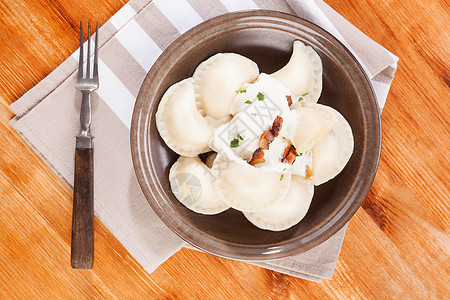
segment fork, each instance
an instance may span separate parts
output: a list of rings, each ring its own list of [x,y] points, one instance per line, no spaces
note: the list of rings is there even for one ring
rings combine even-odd
[[[81,269],[91,269],[94,261],[94,224],[93,181],[94,177],[93,170],[93,145],[92,141],[93,137],[90,132],[90,125],[92,121],[90,95],[93,91],[97,90],[99,86],[98,67],[98,20],[95,33],[95,44],[93,70],[91,70],[91,36],[90,19],[88,23],[87,55],[85,72],[83,72],[83,29],[81,20],[80,22],[80,48],[78,73],[75,85],[76,89],[82,92],[82,99],[80,113],[80,132],[76,137],[74,183],[71,248],[71,264],[72,268]]]

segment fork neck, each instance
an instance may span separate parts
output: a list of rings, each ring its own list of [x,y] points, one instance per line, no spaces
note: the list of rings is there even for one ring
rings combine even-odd
[[[76,148],[92,148],[92,140],[94,137],[90,133],[90,126],[92,119],[91,105],[90,96],[90,91],[82,91],[82,99],[80,111],[80,133],[76,137]]]

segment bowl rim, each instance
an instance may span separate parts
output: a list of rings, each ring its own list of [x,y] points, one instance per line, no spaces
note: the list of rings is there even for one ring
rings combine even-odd
[[[359,62],[348,48],[331,34],[320,27],[300,17],[281,12],[269,10],[249,10],[223,14],[207,20],[195,26],[178,37],[163,51],[145,77],[137,97],[133,112],[130,133],[130,141],[133,164],[140,186],[147,200],[162,222],[182,239],[195,247],[212,254],[234,260],[259,261],[275,259],[290,256],[304,252],[322,243],[338,232],[358,210],[367,195],[374,180],[380,157],[382,136],[380,111],[374,90],[368,76]],[[146,125],[150,123],[151,116],[143,114],[142,108],[146,100],[147,93],[152,87],[152,81],[173,53],[174,49],[183,44],[193,37],[199,38],[206,28],[210,29],[215,25],[238,20],[245,22],[268,22],[268,19],[272,19],[312,30],[329,40],[345,54],[354,71],[361,75],[360,79],[368,100],[366,102],[375,116],[366,116],[366,111],[362,111],[364,127],[364,148],[360,169],[364,167],[372,170],[360,183],[356,192],[351,195],[350,201],[343,201],[336,209],[321,225],[311,229],[316,232],[315,238],[295,246],[286,247],[290,240],[284,241],[271,245],[243,245],[221,240],[197,229],[185,220],[174,220],[170,208],[165,202],[165,196],[159,183],[154,180],[154,176],[147,177],[142,171],[146,164],[152,169],[149,144],[146,136]],[[345,197],[347,199],[355,184],[360,178],[361,172],[359,172],[352,186]],[[151,99],[150,110],[156,103],[155,99]],[[229,27],[227,30],[237,30],[243,27]],[[224,241],[227,246],[227,250],[222,249]],[[183,224],[188,226],[189,230],[183,228]],[[144,140],[140,141],[141,136]]]

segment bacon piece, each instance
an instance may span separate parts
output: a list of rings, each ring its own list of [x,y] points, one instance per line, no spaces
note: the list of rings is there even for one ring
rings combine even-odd
[[[265,130],[260,137],[258,144],[259,147],[264,150],[268,150],[269,149],[269,145],[274,139],[274,137],[272,133],[268,130]]]
[[[265,161],[264,156],[264,152],[261,148],[257,148],[259,149],[256,149],[252,156],[252,158],[249,163],[250,165],[254,165],[260,163],[264,163]]]
[[[252,158],[249,163],[252,165],[259,163],[265,162],[264,157],[263,159],[264,154],[263,150],[268,150],[269,148],[269,144],[278,136],[282,126],[283,120],[280,116],[276,116],[276,117],[271,127],[267,130],[262,133],[258,142],[258,144],[259,148],[254,152]],[[294,155],[294,159],[296,157],[295,156],[296,152]]]
[[[274,140],[274,138],[278,136],[282,126],[283,120],[280,116],[276,116],[276,117],[271,127],[267,130],[262,133],[259,140],[258,145],[261,149],[266,150],[270,149],[269,148],[269,144]]]
[[[306,165],[305,178],[308,179],[312,177],[313,176],[313,172],[308,165]]]
[[[278,116],[276,116],[276,117],[270,129],[269,129],[273,136],[276,137],[278,136],[282,126],[283,122],[283,121],[282,117]]]
[[[290,142],[289,144],[285,149],[283,155],[282,162],[292,164],[295,160],[297,153],[295,148]]]
[[[282,159],[284,159],[289,153],[291,146],[292,146],[290,142],[287,147],[285,149],[283,153]]]
[[[289,106],[293,105],[292,104],[292,99],[290,95],[288,96],[287,97],[287,101]]]

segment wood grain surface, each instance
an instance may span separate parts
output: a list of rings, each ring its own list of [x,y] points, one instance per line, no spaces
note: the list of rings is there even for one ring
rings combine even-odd
[[[449,178],[450,171],[449,152],[450,147],[449,56],[450,41],[449,30],[450,11],[448,1],[406,0],[325,0],[328,4],[366,34],[400,58],[397,72],[382,115],[383,145],[379,169],[373,185],[363,205],[350,222],[339,260],[332,280],[314,283],[243,263],[228,260],[184,248],[150,275],[137,263],[101,222],[95,220],[95,264],[92,270],[73,270],[70,265],[70,249],[72,206],[72,192],[46,165],[8,124],[13,115],[8,106],[45,77],[77,49],[79,18],[98,20],[103,24],[125,4],[126,0],[48,0],[32,1],[0,0],[0,299],[89,299],[98,298],[141,299],[306,299],[450,299]]]

